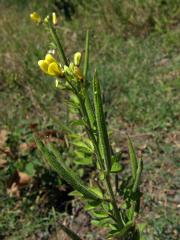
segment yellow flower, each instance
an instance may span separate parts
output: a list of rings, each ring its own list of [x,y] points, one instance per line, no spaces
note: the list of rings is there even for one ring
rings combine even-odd
[[[56,62],[53,62],[49,64],[48,69],[48,74],[54,76],[61,77],[65,74],[64,73],[62,69],[61,65]]]
[[[52,23],[55,25],[57,25],[58,21],[57,23],[57,17],[55,12],[53,12],[52,15]]]
[[[34,12],[30,14],[30,17],[34,22],[39,23],[41,22],[41,18],[39,14],[35,12]]]
[[[48,53],[48,55],[47,53],[44,60],[39,60],[38,63],[39,67],[40,65],[41,70],[47,74],[52,75],[50,76],[63,77],[64,75],[64,71],[61,66],[55,59],[52,55]]]
[[[80,52],[76,52],[74,55],[74,63],[77,67],[78,66],[80,65],[81,57],[81,53]]]

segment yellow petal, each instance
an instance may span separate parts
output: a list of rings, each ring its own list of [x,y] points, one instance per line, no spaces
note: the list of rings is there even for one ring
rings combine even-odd
[[[63,75],[64,74],[62,69],[60,65],[56,62],[53,62],[49,64],[48,69],[48,74],[53,76],[62,77]]]
[[[47,62],[43,60],[39,60],[38,63],[39,66],[43,72],[48,73],[48,66]]]
[[[39,23],[41,22],[41,18],[39,14],[35,12],[34,12],[30,14],[30,17],[34,22]]]
[[[49,64],[53,62],[56,62],[55,58],[50,54],[48,54],[50,53],[46,54],[45,59],[45,61]]]

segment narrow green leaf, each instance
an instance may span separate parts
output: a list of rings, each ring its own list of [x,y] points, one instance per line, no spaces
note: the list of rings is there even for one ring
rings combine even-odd
[[[89,157],[83,157],[85,158],[75,159],[74,162],[75,163],[78,165],[91,166],[93,162],[92,163],[92,158],[91,157],[87,158]]]
[[[122,167],[119,162],[114,162],[112,165],[111,169],[111,173],[117,173],[121,171],[122,169]]]
[[[132,188],[132,192],[135,197],[135,199],[132,199],[131,203],[131,207],[128,212],[128,216],[129,220],[133,220],[136,212],[138,212],[137,207],[138,205],[139,207],[140,201],[140,194],[138,190],[141,176],[142,171],[143,167],[143,163],[142,160],[139,160],[138,163],[138,167],[136,173],[136,177]]]
[[[79,191],[75,190],[71,192],[67,195],[71,196],[78,197],[82,198],[83,196]]]
[[[89,210],[91,210],[98,207],[100,205],[100,201],[88,201],[84,208],[84,209],[88,211]]]
[[[103,194],[101,190],[97,187],[90,187],[89,189],[97,195],[99,195],[97,196],[101,199],[103,199]]]
[[[88,91],[89,90],[85,89],[85,105],[88,116],[90,121],[91,127],[93,129],[95,129],[96,125],[96,121],[95,116],[93,109],[92,102],[91,104],[90,98],[88,92]]]
[[[94,209],[95,210],[91,210],[91,214],[94,218],[98,218],[100,221],[100,219],[109,218],[109,214],[105,211],[104,210],[100,210]]]
[[[87,152],[89,153],[93,153],[94,152],[94,148],[93,150],[92,145],[90,146],[89,144],[85,144],[87,143],[80,141],[82,142],[78,141],[79,142],[75,141],[77,142],[73,141],[72,144],[78,147],[83,149]]]
[[[96,220],[95,219],[91,220],[91,224],[100,228],[103,228],[108,227],[109,229],[109,225],[112,223],[112,219],[108,217],[106,218],[104,218]]]
[[[100,149],[102,156],[103,160],[104,159],[107,172],[108,171],[110,171],[111,167],[111,161],[110,148],[108,136],[105,119],[103,108],[103,106],[101,94],[100,84],[95,72],[93,80],[93,94],[95,110],[95,114],[97,125],[97,131],[99,139]]]
[[[69,168],[65,165],[58,151],[57,151],[53,148],[50,145],[49,148],[51,149],[49,149],[43,145],[43,143],[36,139],[36,142],[38,147],[45,159],[48,163],[59,175],[59,176],[63,177],[65,181],[69,184],[76,190],[83,194],[85,198],[96,200],[99,200],[99,198],[96,194],[92,192],[87,188],[82,180]]]
[[[121,229],[123,230],[114,230],[110,231],[110,235],[109,233],[108,238],[112,238],[113,237],[118,238],[116,237],[120,238],[118,237],[124,237],[130,228],[133,227],[134,223],[133,221],[130,221],[126,223],[126,225]]]
[[[128,146],[131,163],[132,171],[132,176],[135,181],[136,176],[136,172],[137,170],[138,164],[135,152],[131,139],[128,137]]]

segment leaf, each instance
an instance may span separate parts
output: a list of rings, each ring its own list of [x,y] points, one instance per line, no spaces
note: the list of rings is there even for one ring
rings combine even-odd
[[[83,158],[75,159],[73,162],[78,165],[83,165],[87,166],[92,165],[92,158],[90,157],[85,157]]]
[[[100,85],[100,84],[95,72],[93,80],[93,95],[95,110],[95,114],[97,125],[97,132],[99,140],[100,150],[102,157],[103,158],[105,162],[105,166],[107,171],[110,171],[111,167],[111,161],[110,148],[108,136],[105,119],[103,108]]]
[[[136,173],[138,165],[136,156],[134,148],[132,143],[129,137],[128,138],[128,146],[131,163],[132,171],[132,176],[135,181],[136,175]]]
[[[91,210],[98,207],[100,203],[99,199],[98,201],[87,201],[89,202],[85,205],[84,209],[87,210]]]
[[[87,188],[84,183],[70,168],[65,165],[58,151],[53,148],[53,147],[49,145],[49,149],[44,146],[44,144],[37,139],[36,140],[37,145],[43,156],[48,163],[52,168],[54,170],[59,174],[59,176],[63,177],[65,181],[69,184],[76,190],[83,194],[84,197],[88,199],[99,200],[99,197],[94,193]]]
[[[91,212],[93,216],[93,217],[98,218],[98,220],[106,218],[110,218],[109,217],[108,213],[102,210],[93,210],[95,211],[91,211]]]
[[[102,205],[103,209],[109,212],[113,210],[113,207],[111,203],[107,202],[103,202]]]
[[[101,190],[99,188],[95,187],[90,187],[89,189],[97,195],[99,195],[97,196],[101,199],[103,199],[103,194]]]
[[[73,141],[72,144],[80,148],[85,150],[85,152],[92,153],[94,152],[94,148],[93,150],[92,146],[89,146],[91,145],[84,143],[86,142],[78,141]]]
[[[71,196],[78,197],[83,197],[83,195],[78,191],[75,190],[71,192],[67,195]]]
[[[112,165],[111,169],[111,173],[117,173],[121,171],[122,169],[122,167],[119,162],[114,162]]]
[[[133,228],[134,222],[132,221],[130,221],[127,223],[126,224],[122,229],[123,230],[117,230],[119,229],[115,230],[111,230],[109,233],[108,238],[117,237],[121,237],[125,236],[128,231],[132,226]]]
[[[141,234],[143,231],[144,231],[147,225],[146,223],[140,223],[139,225],[138,223],[138,228]]]
[[[94,163],[93,162],[91,154],[82,152],[83,151],[75,151],[75,155],[76,155],[74,162],[78,165],[86,165],[90,166]]]
[[[80,119],[81,120],[74,120],[69,122],[71,123],[69,123],[71,127],[78,126],[84,126],[85,125],[84,121]]]
[[[35,172],[35,169],[33,163],[28,163],[25,168],[25,172],[29,175],[32,176],[34,176]]]
[[[108,226],[112,223],[112,219],[109,217],[105,218],[96,220],[95,219],[91,220],[91,224],[96,226],[99,227],[104,227],[102,228],[106,227],[110,227]]]
[[[105,175],[106,173],[101,170],[99,173],[99,178],[102,182],[105,178]]]

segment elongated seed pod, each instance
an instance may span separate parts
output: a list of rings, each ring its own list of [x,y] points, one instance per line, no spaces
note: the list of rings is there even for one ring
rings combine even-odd
[[[88,92],[89,91],[85,90],[85,105],[88,116],[90,121],[91,127],[93,129],[94,129],[96,125],[96,121],[94,113],[92,104],[90,100],[90,98],[88,94]]]
[[[52,167],[52,169],[56,171],[57,172],[59,176],[63,177],[65,181],[69,184],[75,189],[84,195],[84,197],[89,198],[87,199],[99,200],[99,197],[94,193],[87,188],[82,180],[72,172],[72,170],[67,167],[63,162],[61,158],[58,158],[58,161],[55,155],[48,149],[43,144],[43,143],[36,139],[36,142],[39,149],[43,155],[48,164]]]
[[[105,118],[103,110],[103,105],[102,101],[101,94],[100,84],[95,72],[93,82],[93,96],[94,100],[95,114],[97,126],[97,131],[99,139],[100,149],[102,156],[103,160],[104,158],[106,170],[109,172],[111,168],[111,159],[109,142],[107,130],[106,125]]]
[[[138,169],[138,164],[135,152],[131,139],[128,137],[128,144],[129,154],[131,162],[132,172],[132,176],[135,182],[137,167]]]
[[[93,108],[93,104],[91,103],[90,98],[88,91],[88,87],[90,84],[89,85],[87,77],[89,65],[89,31],[86,32],[85,50],[85,52],[84,66],[83,73],[84,77],[85,91],[85,103],[86,109],[90,122],[92,128],[94,128],[95,124],[95,117]]]
[[[141,175],[143,168],[143,161],[140,159],[138,162],[138,167],[136,172],[136,176],[132,191],[134,194],[136,192],[139,186]]]

